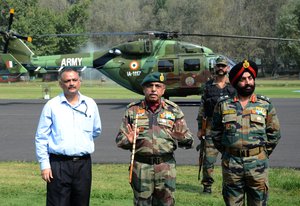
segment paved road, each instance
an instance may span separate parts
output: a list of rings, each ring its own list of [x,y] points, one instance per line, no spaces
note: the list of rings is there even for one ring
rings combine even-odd
[[[0,161],[16,160],[23,161],[36,161],[35,157],[34,136],[40,113],[46,100],[0,100]],[[300,145],[300,112],[299,107],[300,103],[300,99],[272,99],[279,116],[282,132],[282,139],[270,159],[270,165],[273,167],[287,167],[300,168],[300,151],[298,148]],[[125,107],[131,100],[96,100],[100,111],[103,127],[103,132],[100,138],[95,141],[96,145],[96,149],[93,155],[93,161],[99,163],[128,163],[130,155],[129,151],[122,150],[116,147],[115,143],[115,139]],[[197,161],[198,155],[195,149],[187,150],[179,149],[175,152],[177,164],[185,164],[196,165]],[[181,104],[181,107],[186,116],[188,125],[193,133],[196,134],[196,115],[198,110],[198,106],[186,106],[186,104]],[[187,103],[190,101],[184,100],[180,103]],[[198,145],[198,140],[195,141]]]

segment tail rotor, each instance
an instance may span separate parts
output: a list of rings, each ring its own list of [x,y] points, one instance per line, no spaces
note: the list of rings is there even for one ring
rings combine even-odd
[[[3,53],[8,53],[9,43],[10,40],[16,38],[26,41],[31,42],[32,40],[32,38],[28,36],[22,36],[11,31],[11,27],[13,22],[14,16],[14,9],[10,9],[10,13],[8,26],[7,31],[1,31],[0,29],[0,35],[2,35],[4,39],[4,46]]]

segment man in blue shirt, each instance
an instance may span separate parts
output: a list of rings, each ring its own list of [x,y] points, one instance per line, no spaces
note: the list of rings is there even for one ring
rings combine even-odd
[[[48,101],[45,105],[41,114],[35,138],[36,152],[37,158],[40,164],[42,179],[47,182],[47,206],[82,206],[89,205],[91,186],[91,159],[90,154],[94,152],[94,139],[100,135],[101,131],[101,121],[97,105],[94,100],[81,94],[79,91],[81,83],[78,71],[68,68],[62,70],[59,74],[59,84],[64,92]]]

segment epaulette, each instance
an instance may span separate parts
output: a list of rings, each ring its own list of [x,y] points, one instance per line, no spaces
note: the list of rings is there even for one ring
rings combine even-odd
[[[268,102],[268,103],[272,103],[271,102],[270,98],[267,97],[263,95],[258,94],[256,95],[258,99],[264,100]]]
[[[179,106],[175,103],[167,99],[164,99],[164,102],[167,104],[172,106],[173,107],[177,107]]]
[[[137,105],[141,103],[141,99],[140,101],[132,102],[131,103],[127,105],[127,109],[133,106]]]
[[[224,101],[231,98],[230,97],[229,95],[223,95],[225,96],[220,96],[218,100],[218,102],[220,102]]]

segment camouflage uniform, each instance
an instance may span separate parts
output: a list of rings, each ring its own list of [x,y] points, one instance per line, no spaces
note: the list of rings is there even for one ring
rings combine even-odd
[[[192,147],[193,142],[193,138],[184,120],[184,128],[189,131],[185,135],[184,139],[176,141],[167,131],[172,129],[175,122],[184,118],[184,115],[178,106],[173,102],[163,99],[158,109],[153,113],[147,106],[144,100],[137,102],[128,105],[118,134],[116,140],[117,146],[126,149],[131,150],[132,146],[122,131],[126,131],[126,124],[134,124],[136,114],[138,114],[137,126],[139,129],[139,133],[136,142],[136,149],[133,172],[132,181],[131,185],[134,193],[134,205],[174,205],[175,201],[174,196],[176,172],[174,154],[172,153],[176,150],[177,146],[182,147],[187,149]]]
[[[225,87],[221,89],[217,85],[213,80],[209,80],[205,85],[204,92],[201,101],[197,118],[198,124],[198,130],[202,130],[202,124],[203,118],[206,118],[207,124],[206,122],[205,144],[204,148],[203,167],[202,171],[203,175],[201,183],[202,184],[207,187],[211,187],[214,181],[212,176],[214,169],[214,165],[217,159],[218,154],[218,150],[214,146],[211,136],[211,128],[213,111],[219,97],[227,95],[232,96],[235,94],[235,89],[231,86],[229,82],[227,83]]]
[[[275,109],[267,97],[252,94],[247,105],[243,109],[237,97],[231,98],[223,98],[218,102],[213,115],[212,136],[215,146],[222,154],[223,191],[222,192],[226,205],[244,205],[245,193],[247,196],[247,205],[267,205],[269,184],[268,179],[269,156],[276,146],[281,136],[280,134],[279,123]]]

